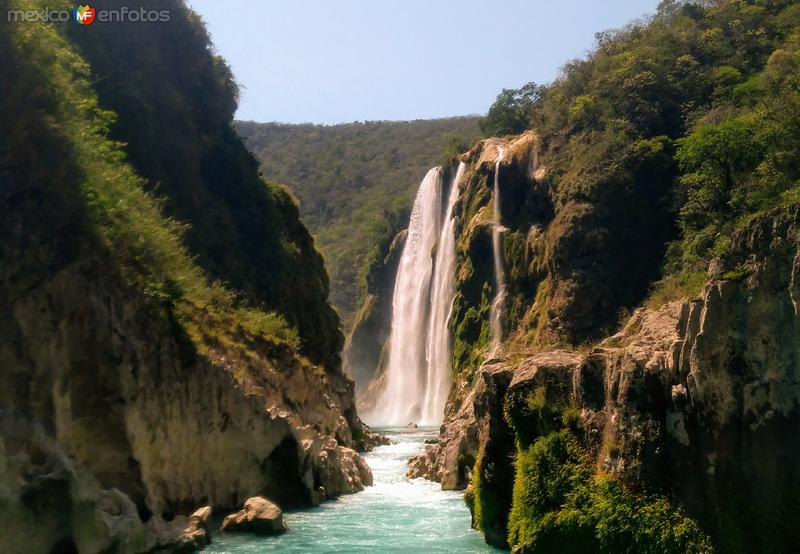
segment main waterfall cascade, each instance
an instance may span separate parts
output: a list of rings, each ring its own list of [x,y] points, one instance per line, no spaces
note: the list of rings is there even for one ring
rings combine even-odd
[[[461,161],[451,185],[445,215],[438,243],[431,297],[431,315],[426,353],[427,377],[424,402],[422,408],[422,423],[440,422],[449,393],[451,348],[449,325],[455,293],[455,222],[452,212],[459,194],[459,187],[466,169],[466,164]]]
[[[506,282],[502,248],[502,234],[499,181],[500,165],[505,151],[502,146],[497,146],[498,153],[495,165],[492,200],[493,206],[492,241],[496,294],[491,306],[490,315],[492,338],[490,356],[492,357],[496,355],[502,341],[502,319],[506,295]]]
[[[406,241],[398,268],[394,290],[388,360],[384,388],[371,419],[380,424],[402,424],[413,422],[423,425],[433,425],[441,423],[449,390],[451,348],[448,324],[450,320],[454,296],[455,246],[453,211],[466,166],[462,161],[450,185],[446,207],[443,202],[445,184],[442,169],[438,167],[431,169],[422,181],[413,205]]]

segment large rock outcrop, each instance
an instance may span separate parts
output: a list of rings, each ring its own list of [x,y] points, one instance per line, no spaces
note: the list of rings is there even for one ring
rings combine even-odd
[[[671,174],[668,170],[654,179],[650,187],[631,189],[629,176],[607,187],[596,181],[582,189],[563,176],[562,160],[549,157],[537,134],[529,131],[517,136],[488,138],[454,160],[468,164],[458,201],[454,209],[457,259],[455,300],[450,324],[453,334],[453,360],[455,389],[470,383],[485,357],[491,338],[489,314],[496,287],[492,263],[492,192],[496,163],[501,152],[499,183],[502,244],[507,281],[505,310],[501,322],[505,338],[514,336],[515,344],[541,349],[560,344],[581,344],[601,339],[615,327],[621,309],[630,309],[642,300],[660,267],[664,243],[673,231],[666,197]],[[629,174],[637,178],[642,168],[632,167]],[[380,364],[376,354],[369,361],[373,367]],[[588,188],[599,196],[587,198]],[[371,352],[381,351],[373,346]]]
[[[116,487],[130,496],[143,514],[167,518],[194,510],[201,502],[228,508],[261,491],[289,506],[316,503],[321,499],[360,490],[370,473],[354,450],[353,430],[361,425],[355,417],[352,382],[340,374],[321,371],[289,350],[243,334],[250,348],[240,349],[191,339],[170,323],[168,314],[155,312],[107,280],[92,277],[103,271],[81,262],[43,273],[35,286],[22,283],[17,291],[5,289],[0,296],[11,308],[0,321],[4,341],[0,345],[1,380],[0,406],[38,421],[57,443],[106,486]],[[16,263],[3,264],[3,279],[10,283],[19,269]]]
[[[11,553],[66,552],[77,551],[83,553],[115,552],[129,554],[147,551],[156,544],[155,537],[141,521],[134,503],[118,489],[104,487],[88,472],[72,461],[68,455],[33,422],[15,417],[6,412],[0,412],[0,534],[0,551]]]
[[[6,138],[0,159],[0,410],[19,425],[34,425],[44,438],[30,447],[15,445],[16,431],[3,436],[1,505],[8,537],[19,539],[13,550],[35,553],[76,547],[82,552],[133,552],[173,544],[198,506],[232,510],[253,495],[264,494],[288,507],[315,504],[324,499],[361,490],[372,478],[356,451],[371,437],[356,414],[352,382],[338,364],[341,335],[327,297],[327,280],[321,260],[287,192],[258,178],[255,163],[229,129],[235,95],[223,61],[211,55],[203,27],[182,3],[173,2],[169,38],[150,26],[149,48],[169,43],[195,64],[181,67],[185,78],[165,83],[170,93],[160,96],[155,121],[149,111],[121,114],[112,134],[128,143],[129,159],[121,144],[109,139],[109,127],[116,118],[100,106],[137,110],[154,90],[130,86],[129,76],[153,83],[161,79],[158,66],[142,62],[138,31],[113,25],[97,32],[87,55],[64,27],[35,22],[0,33],[0,88],[14,92],[0,99],[0,135]],[[156,177],[173,194],[157,200],[142,176]],[[226,285],[214,280],[252,260],[254,265]],[[110,69],[99,100],[93,71]],[[194,229],[189,233],[163,213],[185,215]],[[184,86],[197,82],[211,97],[199,98]],[[103,47],[121,60],[119,67],[109,69]],[[230,257],[212,255],[221,243],[230,247]],[[210,225],[215,240],[198,245]],[[270,272],[258,273],[256,262],[270,264]],[[155,130],[160,142],[146,134]]]
[[[796,205],[762,215],[732,237],[730,250],[711,264],[708,283],[700,298],[636,311],[621,331],[587,352],[550,351],[522,355],[519,360],[489,361],[479,371],[475,386],[453,403],[440,442],[411,464],[413,474],[440,480],[448,487],[482,486],[480,498],[469,498],[504,515],[513,512],[514,453],[563,425],[574,430],[598,471],[615,478],[634,494],[659,494],[699,522],[721,552],[789,552],[797,539],[796,527],[789,523],[797,509],[800,457],[791,447],[800,421],[800,317],[797,306],[800,259],[797,237],[800,230],[800,208]],[[497,528],[482,527],[490,542],[505,547],[506,530],[502,524]],[[474,454],[474,467],[457,458]],[[550,409],[552,419],[540,415]],[[488,467],[489,473],[472,474]]]

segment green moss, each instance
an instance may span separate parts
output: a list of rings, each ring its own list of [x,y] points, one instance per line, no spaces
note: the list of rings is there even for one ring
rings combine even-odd
[[[466,304],[460,295],[456,295],[453,321],[455,322],[453,344],[453,368],[458,372],[469,377],[475,374],[485,358],[486,347],[491,343],[491,330],[489,321],[490,303],[488,286],[484,286],[480,299],[480,303],[476,306]]]
[[[539,438],[528,448],[518,450],[512,509],[509,520],[509,545],[527,553],[544,553],[556,551],[607,553],[631,552],[644,553],[712,553],[710,541],[693,520],[687,518],[662,498],[632,495],[611,477],[596,474],[590,459],[584,454],[576,437],[566,429]]]
[[[552,398],[548,398],[548,389],[558,387],[558,383],[551,383],[547,386],[542,385],[527,394],[509,394],[506,398],[504,405],[504,411],[505,419],[515,433],[517,441],[524,450],[538,438],[562,428],[567,411],[576,412],[575,408],[570,408]]]
[[[664,553],[711,552],[710,541],[694,521],[685,517],[664,498],[632,494],[612,477],[598,473],[586,447],[579,411],[566,400],[568,396],[557,381],[552,380],[524,393],[507,394],[504,409],[505,417],[516,437],[516,456],[512,503],[508,523],[508,543],[511,548],[519,547],[521,552],[532,553],[569,552],[586,553],[612,553],[625,552]],[[476,465],[476,491],[487,487],[485,472]],[[618,457],[622,449],[612,442],[607,449],[610,456]]]
[[[646,306],[651,309],[656,309],[665,304],[672,301],[696,297],[700,294],[707,280],[707,274],[703,271],[696,271],[694,272],[681,272],[677,274],[666,276],[655,284],[651,293],[646,302]]]
[[[739,265],[732,270],[725,272],[721,277],[726,280],[738,281],[742,281],[746,277],[747,273],[746,267]]]
[[[474,527],[484,533],[487,542],[498,547],[507,547],[507,524],[511,503],[511,492],[513,488],[514,474],[514,468],[507,456],[507,450],[495,441],[490,443],[482,445],[473,468],[473,494],[472,503],[473,523]]]
[[[484,463],[483,450],[478,453],[478,458],[473,468],[473,490],[472,494],[473,520],[476,529],[486,532],[489,527],[500,515],[497,505],[492,500],[493,496],[491,488],[491,483],[493,479],[493,465]]]

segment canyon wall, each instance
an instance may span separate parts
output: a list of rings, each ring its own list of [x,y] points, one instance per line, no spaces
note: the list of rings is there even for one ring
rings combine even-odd
[[[76,37],[86,29],[32,22],[12,25],[0,37],[2,103],[0,107],[0,213],[0,465],[4,477],[0,486],[0,550],[11,552],[141,552],[174,541],[173,529],[199,506],[210,505],[217,511],[239,508],[246,498],[262,493],[285,507],[313,505],[371,484],[370,470],[355,450],[365,448],[370,437],[355,411],[352,381],[341,371],[339,322],[327,299],[327,275],[288,190],[259,178],[257,165],[230,127],[237,97],[228,67],[213,52],[199,18],[181,2],[170,2],[171,25],[108,24]]]
[[[543,478],[558,484],[557,471],[569,471],[580,462],[588,468],[586,475],[606,475],[621,484],[624,494],[636,498],[660,497],[697,522],[720,552],[759,551],[789,552],[797,537],[791,521],[796,508],[798,458],[789,445],[798,423],[798,349],[797,274],[800,257],[797,240],[800,225],[800,210],[796,205],[763,214],[732,237],[729,251],[711,263],[705,288],[700,298],[636,310],[620,331],[586,350],[542,349],[510,351],[483,364],[470,383],[457,385],[439,443],[411,463],[411,474],[439,480],[445,488],[467,488],[477,527],[484,531],[489,542],[524,552],[542,552],[555,540],[586,552],[608,547],[597,539],[571,530],[565,520],[558,523],[560,501],[538,506],[526,484]],[[681,551],[706,551],[710,546],[695,529],[664,547]],[[573,514],[587,529],[599,523],[590,503]],[[555,439],[578,445],[573,454],[560,456],[546,450]],[[555,496],[574,493],[577,488],[573,481]],[[636,544],[632,537],[618,539]]]

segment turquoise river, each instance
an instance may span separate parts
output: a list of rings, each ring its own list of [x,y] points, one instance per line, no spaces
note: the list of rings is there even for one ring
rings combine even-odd
[[[381,446],[365,456],[373,472],[374,485],[357,494],[345,496],[312,509],[288,512],[284,515],[290,532],[278,537],[257,537],[252,535],[214,533],[213,542],[203,552],[217,554],[265,553],[269,552],[308,553],[477,553],[500,552],[484,544],[481,534],[470,528],[470,516],[461,492],[442,491],[439,484],[420,479],[409,480],[406,476],[408,459],[424,449],[425,440],[436,436],[436,429],[382,429],[392,441],[391,445]]]

